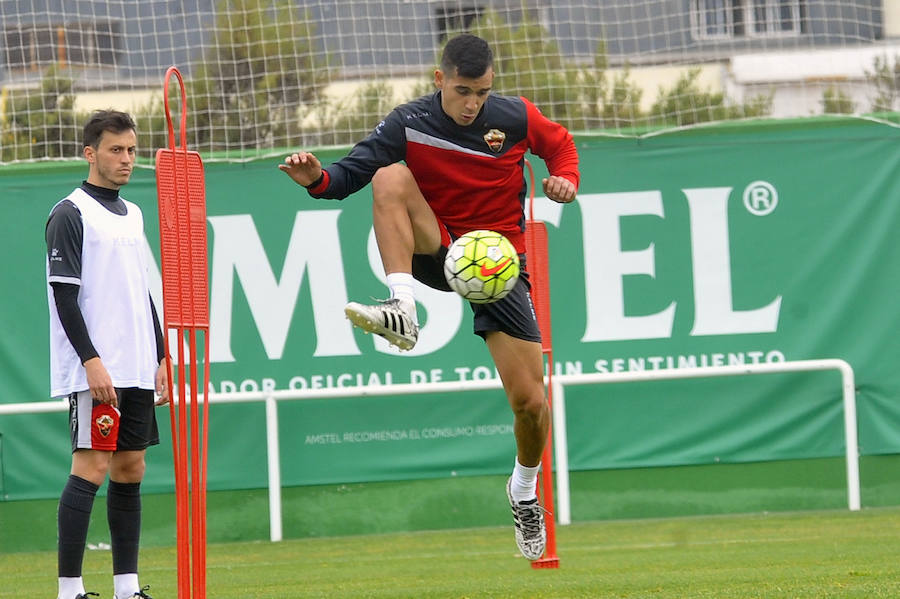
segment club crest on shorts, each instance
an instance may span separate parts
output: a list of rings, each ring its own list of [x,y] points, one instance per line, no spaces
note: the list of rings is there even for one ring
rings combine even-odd
[[[99,416],[95,421],[98,431],[103,437],[108,437],[112,431],[115,423],[112,417],[108,414],[104,414]]]
[[[483,137],[489,148],[495,153],[499,153],[502,148],[506,138],[506,134],[504,132],[497,129],[490,129]]]

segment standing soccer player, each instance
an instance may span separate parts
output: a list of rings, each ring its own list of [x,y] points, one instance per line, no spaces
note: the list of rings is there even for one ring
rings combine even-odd
[[[82,578],[82,565],[90,517],[96,493],[108,475],[107,511],[111,542],[115,599],[149,598],[138,579],[138,557],[141,521],[140,485],[145,472],[145,448],[159,443],[154,407],[168,402],[167,374],[163,335],[149,291],[141,209],[118,196],[120,187],[128,183],[135,163],[136,131],[130,115],[112,110],[95,112],[84,127],[84,156],[90,166],[87,180],[52,208],[46,227],[48,296],[50,313],[51,396],[68,397],[72,453],[71,473],[60,497],[58,509],[58,599],[84,599],[97,593],[86,593]],[[154,389],[160,397],[154,402]]]
[[[550,176],[542,181],[545,196],[563,204],[575,199],[579,178],[577,150],[567,129],[543,116],[526,98],[492,95],[493,57],[489,45],[481,38],[465,33],[448,41],[433,80],[438,91],[396,108],[345,157],[324,169],[312,153],[298,152],[286,157],[279,168],[316,198],[342,199],[372,182],[374,229],[391,297],[373,306],[350,302],[344,310],[354,325],[383,337],[404,351],[413,348],[418,338],[418,322],[413,287],[414,278],[436,289],[451,291],[441,269],[450,241],[473,229],[488,229],[502,233],[512,242],[524,262],[524,203],[526,192],[523,169],[525,152],[529,150],[546,161]],[[537,561],[544,553],[546,539],[543,512],[536,495],[536,482],[549,427],[549,408],[544,391],[541,341],[525,272],[509,295],[492,304],[473,304],[475,333],[483,337],[501,379],[514,415],[517,455],[507,489],[519,549],[526,558]]]

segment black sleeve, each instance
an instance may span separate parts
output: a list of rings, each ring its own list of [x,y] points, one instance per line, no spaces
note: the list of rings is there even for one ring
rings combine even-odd
[[[53,290],[55,303],[61,324],[69,340],[79,357],[82,363],[99,355],[90,339],[83,316],[77,301],[80,286],[75,284],[56,282],[50,282]]]
[[[157,363],[161,363],[165,355],[165,342],[157,312],[151,295],[150,298],[150,305],[153,322],[156,341],[157,359]]]
[[[83,225],[80,212],[72,202],[65,200],[55,206],[48,219],[45,230],[45,235],[49,268],[49,282],[54,283],[58,282],[80,284],[81,272],[81,256],[83,240]]]
[[[359,190],[369,183],[378,169],[405,159],[406,138],[405,131],[399,112],[395,110],[379,123],[370,135],[355,145],[348,155],[324,169],[328,171],[329,181],[327,188],[319,193],[309,193],[314,198],[342,199]]]

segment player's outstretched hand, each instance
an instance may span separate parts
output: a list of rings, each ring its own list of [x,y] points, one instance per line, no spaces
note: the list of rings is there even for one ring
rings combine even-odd
[[[311,153],[301,151],[290,155],[284,159],[284,163],[277,167],[284,172],[296,182],[303,186],[307,186],[318,180],[322,173],[321,162]]]
[[[574,200],[576,193],[576,188],[574,184],[566,178],[558,176],[551,176],[542,180],[543,190],[546,197],[556,202],[563,203],[568,203]]]

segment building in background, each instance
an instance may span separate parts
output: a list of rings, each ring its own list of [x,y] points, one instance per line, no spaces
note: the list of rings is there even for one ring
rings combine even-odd
[[[216,0],[78,0],[0,0],[0,120],[10,113],[4,98],[17,90],[37,89],[50,68],[71,79],[78,111],[113,105],[131,111],[157,97],[164,71],[175,64],[187,77],[216,50],[214,31],[224,22],[237,29],[254,21],[253,10],[278,21],[278,6],[309,19],[314,28],[313,46],[318,57],[327,57],[328,77],[321,97],[334,108],[375,80],[393,87],[397,103],[428,87],[428,72],[433,68],[442,40],[450,33],[466,28],[492,12],[514,26],[526,22],[540,27],[540,42],[552,41],[559,61],[590,68],[600,50],[609,80],[626,73],[641,92],[640,109],[649,112],[661,89],[675,86],[689,68],[697,71],[695,85],[739,104],[762,94],[772,95],[770,117],[804,116],[834,109],[823,104],[823,94],[833,93],[841,112],[867,113],[873,106],[871,78],[875,60],[900,61],[900,0],[645,0],[632,2],[553,0],[369,0],[354,2],[299,0],[247,0],[224,3]],[[322,110],[302,113],[302,119],[321,119]],[[287,63],[306,60],[303,55],[285,56]],[[231,13],[219,12],[227,4]]]

